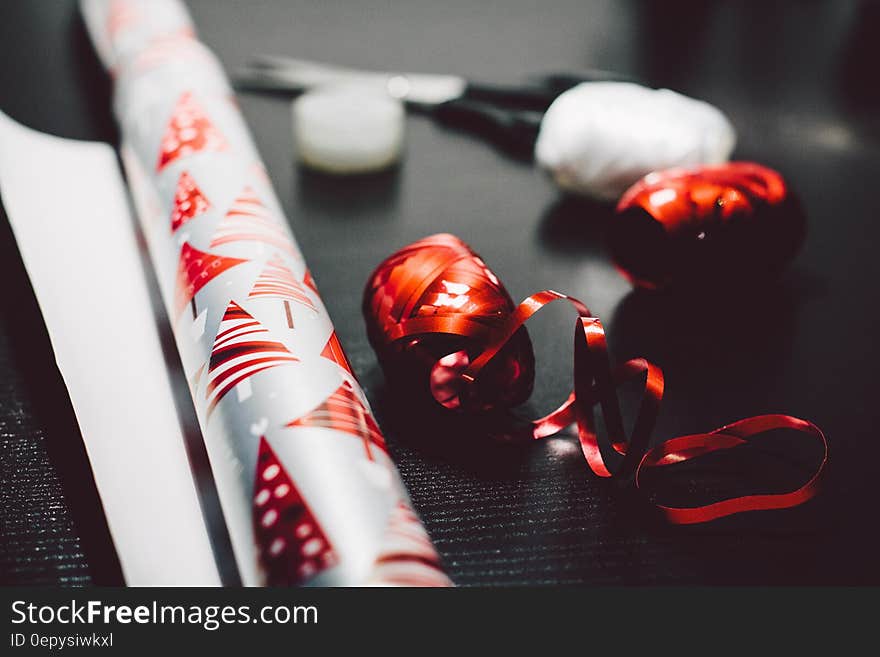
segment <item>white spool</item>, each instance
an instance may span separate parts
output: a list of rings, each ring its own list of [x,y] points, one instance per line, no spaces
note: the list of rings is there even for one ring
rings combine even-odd
[[[550,107],[543,118],[535,150],[536,161],[551,173],[556,183],[564,190],[608,200],[615,200],[631,185],[651,171],[669,168],[722,163],[728,160],[736,142],[734,127],[721,111],[708,103],[690,98],[666,89],[655,90],[631,83],[613,82],[590,82],[581,84],[560,95]]]
[[[299,157],[303,164],[320,171],[333,174],[358,174],[379,171],[392,165],[399,159],[403,146],[405,127],[405,113],[402,103],[387,96],[351,87],[330,87],[310,91],[295,100],[292,107],[293,133]]]

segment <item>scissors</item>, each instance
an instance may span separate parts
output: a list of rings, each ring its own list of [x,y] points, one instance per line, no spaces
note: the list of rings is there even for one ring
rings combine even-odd
[[[554,73],[531,77],[527,83],[516,85],[505,85],[477,83],[456,75],[367,71],[307,60],[260,54],[234,76],[236,87],[241,90],[294,94],[325,85],[350,85],[384,94],[402,101],[414,112],[429,116],[439,124],[485,138],[507,154],[520,159],[531,159],[535,142],[544,112],[561,93],[583,82],[602,81],[633,81],[630,77],[601,70],[588,70],[578,73]]]

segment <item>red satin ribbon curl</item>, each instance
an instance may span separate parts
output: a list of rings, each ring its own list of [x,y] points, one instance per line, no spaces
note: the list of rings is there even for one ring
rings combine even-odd
[[[806,218],[800,204],[778,172],[753,162],[731,162],[688,169],[671,169],[649,174],[629,188],[620,199],[608,233],[609,249],[618,268],[634,285],[647,288],[660,288],[671,285],[716,284],[729,280],[739,283],[745,278],[763,279],[779,270],[794,257],[804,240],[806,229]]]
[[[421,387],[441,405],[466,412],[507,409],[528,399],[534,382],[534,355],[523,324],[541,309],[556,301],[568,302],[577,313],[574,348],[574,390],[557,410],[520,428],[506,430],[502,438],[509,440],[541,439],[555,434],[573,423],[577,425],[580,446],[590,470],[599,477],[633,478],[637,489],[646,471],[684,462],[718,451],[735,448],[762,434],[779,429],[794,430],[816,438],[823,446],[823,458],[808,482],[787,493],[744,495],[694,507],[657,506],[670,522],[681,524],[701,523],[741,512],[794,507],[815,496],[829,447],[822,431],[810,422],[785,415],[764,415],[741,420],[707,433],[676,437],[649,449],[650,436],[656,421],[664,390],[662,369],[644,359],[631,359],[612,368],[603,325],[580,300],[549,290],[533,294],[516,307],[499,280],[464,242],[449,234],[438,234],[413,243],[389,257],[375,270],[365,290],[363,307],[369,338],[390,381],[403,385]],[[643,380],[643,393],[632,432],[627,437],[616,390],[619,385],[637,379]],[[602,454],[593,409],[598,404],[603,415],[609,446],[623,458],[612,467]]]

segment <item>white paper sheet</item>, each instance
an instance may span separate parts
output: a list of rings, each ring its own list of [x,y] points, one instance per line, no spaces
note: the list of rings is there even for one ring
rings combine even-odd
[[[27,129],[0,112],[0,193],[41,310],[57,362],[70,395],[127,584],[137,586],[220,585],[220,581],[192,475],[168,377],[125,192],[114,151],[104,144],[63,139]]]

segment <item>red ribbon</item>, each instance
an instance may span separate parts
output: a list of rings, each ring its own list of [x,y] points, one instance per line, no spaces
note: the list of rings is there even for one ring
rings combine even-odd
[[[610,251],[617,267],[634,285],[650,289],[699,283],[716,285],[731,280],[738,284],[745,278],[763,279],[780,269],[795,256],[805,237],[806,217],[798,201],[778,172],[753,162],[731,162],[688,169],[671,169],[649,174],[626,191],[618,203],[615,217],[610,224],[608,238]]]
[[[589,468],[599,477],[633,478],[637,489],[646,471],[689,461],[716,451],[733,449],[773,430],[786,429],[804,433],[819,440],[823,450],[821,462],[805,484],[790,492],[738,496],[695,507],[657,506],[671,522],[679,524],[701,523],[741,512],[789,508],[803,503],[816,494],[829,449],[823,431],[810,422],[786,415],[766,415],[747,418],[707,433],[672,438],[652,448],[648,446],[665,388],[661,369],[643,358],[633,359],[612,367],[603,326],[584,303],[574,298],[551,290],[535,293],[515,307],[498,279],[466,244],[452,235],[434,235],[403,248],[379,265],[365,290],[364,309],[370,339],[390,380],[406,385],[418,384],[444,406],[467,412],[478,412],[514,406],[529,397],[534,377],[534,359],[524,324],[536,313],[554,301],[567,301],[577,312],[574,347],[574,389],[560,407],[544,417],[503,433],[505,440],[541,439],[555,434],[571,424],[577,424],[579,441]],[[632,432],[627,437],[616,389],[622,384],[640,378],[645,385]],[[595,423],[594,406],[601,407],[609,447],[623,457],[612,467],[603,456]]]

